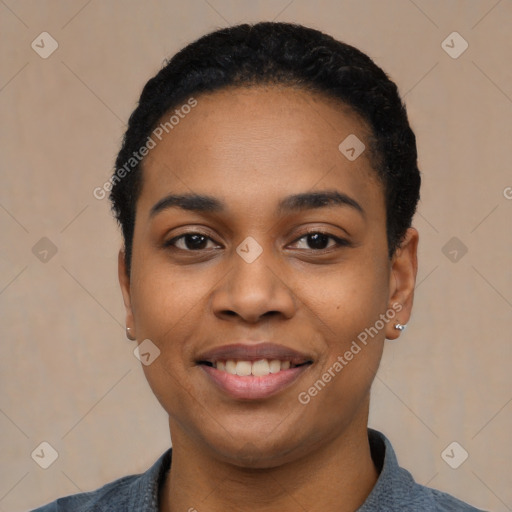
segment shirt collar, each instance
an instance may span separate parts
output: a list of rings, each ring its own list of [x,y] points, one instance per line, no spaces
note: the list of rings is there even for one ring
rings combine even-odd
[[[356,512],[369,512],[377,510],[395,510],[396,505],[405,503],[408,496],[410,497],[413,490],[412,488],[416,485],[412,476],[409,472],[399,466],[396,455],[390,442],[381,432],[368,428],[368,435],[372,458],[375,465],[380,473],[377,481],[364,503]]]
[[[166,475],[170,468],[172,457],[172,448],[168,448],[146,472],[141,475],[141,478],[136,480],[134,485],[129,494],[127,505],[130,504],[128,510],[136,510],[140,512],[158,512],[158,505],[159,493],[164,484]]]
[[[395,503],[400,502],[400,498],[407,494],[414,485],[414,481],[411,475],[405,470],[399,467],[395,453],[389,440],[383,434],[368,427],[368,436],[372,458],[375,465],[380,474],[376,483],[363,505],[356,512],[370,512],[379,509],[387,504],[391,506]],[[163,487],[166,475],[170,468],[172,457],[172,447],[165,451],[154,464],[133,483],[137,484],[132,486],[128,498],[133,509],[142,512],[158,512],[159,491]]]

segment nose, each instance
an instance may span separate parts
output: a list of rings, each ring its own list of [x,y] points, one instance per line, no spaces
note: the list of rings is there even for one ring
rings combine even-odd
[[[215,316],[223,319],[242,320],[248,323],[255,323],[271,317],[280,317],[287,320],[294,316],[296,309],[296,302],[293,293],[285,279],[283,272],[279,272],[276,265],[272,269],[271,254],[268,258],[264,251],[256,260],[249,263],[243,260],[238,254],[234,253],[231,269],[212,294],[212,305]]]

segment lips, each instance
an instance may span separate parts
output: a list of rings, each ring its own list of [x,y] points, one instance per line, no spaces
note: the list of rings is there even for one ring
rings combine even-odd
[[[219,361],[236,360],[255,361],[264,359],[273,360],[290,361],[290,365],[300,365],[308,362],[312,362],[312,357],[281,345],[266,342],[255,344],[247,344],[241,343],[226,345],[212,349],[199,355],[196,360],[199,363],[207,362],[211,363]]]
[[[196,362],[216,386],[231,397],[245,400],[266,398],[276,394],[289,386],[312,364],[313,360],[311,356],[280,345],[265,342],[257,344],[238,343],[218,347],[203,353],[197,358]]]

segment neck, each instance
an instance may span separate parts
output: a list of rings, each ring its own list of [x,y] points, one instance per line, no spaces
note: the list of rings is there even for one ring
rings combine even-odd
[[[171,470],[167,477],[161,496],[160,512],[188,511],[193,512],[236,511],[289,512],[298,510],[352,512],[361,506],[377,481],[378,474],[371,457],[365,422],[362,427],[349,429],[331,442],[323,445],[313,452],[286,464],[264,469],[244,468],[220,461],[203,449],[198,449],[196,443],[185,436],[179,436],[178,443],[173,436],[173,452]]]

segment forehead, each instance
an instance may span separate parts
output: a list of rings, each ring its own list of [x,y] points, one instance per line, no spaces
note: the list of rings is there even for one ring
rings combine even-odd
[[[179,118],[175,115],[173,124],[146,158],[143,165],[143,185],[140,200],[142,208],[149,209],[156,200],[172,192],[204,193],[224,198],[226,203],[250,202],[264,206],[270,198],[321,188],[336,188],[351,195],[378,196],[382,191],[371,164],[368,145],[369,129],[359,116],[342,103],[302,89],[280,86],[255,86],[246,88],[232,88],[196,96],[197,105],[192,109],[183,109]],[[357,159],[351,161],[338,147],[348,136],[351,142],[355,136],[367,147]],[[166,121],[180,105],[163,117],[162,122]]]

